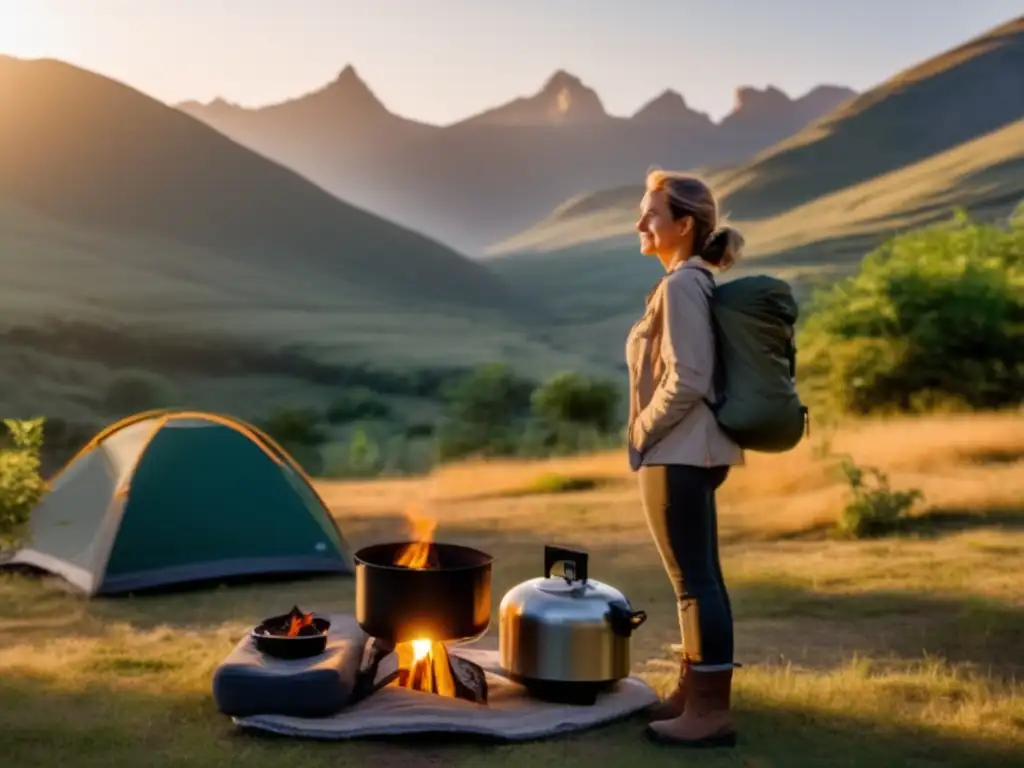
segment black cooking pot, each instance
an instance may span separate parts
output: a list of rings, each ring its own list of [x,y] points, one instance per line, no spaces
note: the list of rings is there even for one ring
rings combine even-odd
[[[477,639],[488,630],[491,612],[491,571],[493,558],[482,551],[454,544],[430,543],[430,568],[415,569],[394,565],[398,556],[411,542],[394,542],[369,546],[355,552],[356,619],[362,629],[370,636],[395,643],[425,638],[440,642]]]

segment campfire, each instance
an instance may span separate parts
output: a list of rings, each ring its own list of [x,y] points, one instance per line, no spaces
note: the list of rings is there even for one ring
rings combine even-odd
[[[293,606],[290,612],[284,615],[265,620],[257,629],[258,633],[266,636],[291,638],[319,636],[325,632],[324,628],[316,626],[314,614],[304,612],[297,606]]]
[[[291,637],[320,634],[319,632],[313,625],[313,613],[303,613],[296,605],[289,615],[289,624],[284,636]]]
[[[428,637],[397,643],[394,649],[398,665],[398,674],[392,684],[398,687],[449,697],[456,697],[479,703],[486,703],[487,687],[484,673],[477,665],[449,654],[445,644]],[[437,550],[432,544],[437,522],[414,509],[407,513],[412,535],[410,543],[396,553],[393,565],[414,570],[429,570],[440,568]]]
[[[423,515],[415,509],[407,513],[412,535],[412,541],[397,553],[395,558],[394,565],[416,570],[429,569],[438,567],[436,556],[432,547],[433,534],[436,528],[436,521]]]
[[[322,653],[326,649],[330,622],[326,619],[317,617],[312,613],[306,613],[296,605],[288,613],[266,619],[253,629],[251,633],[257,649],[272,656],[291,659],[306,658]]]

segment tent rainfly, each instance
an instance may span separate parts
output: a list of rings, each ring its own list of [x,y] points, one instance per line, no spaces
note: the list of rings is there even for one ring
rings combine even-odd
[[[89,595],[105,595],[195,581],[245,575],[328,572],[352,574],[353,567],[350,549],[328,510],[297,463],[265,433],[234,418],[204,412],[163,410],[142,413],[120,421],[99,433],[55,476],[47,493],[30,517],[26,546],[14,554],[7,564],[26,564],[57,574]]]

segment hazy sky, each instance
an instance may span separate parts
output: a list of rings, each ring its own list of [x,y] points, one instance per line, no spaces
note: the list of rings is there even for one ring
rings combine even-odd
[[[1021,0],[0,0],[0,52],[19,57],[56,57],[115,78],[169,103],[220,96],[248,106],[276,101],[319,87],[351,62],[383,102],[396,113],[432,122],[446,123],[537,89],[555,69],[566,68],[598,91],[610,113],[627,115],[668,86],[681,92],[692,106],[718,117],[731,108],[735,86],[776,84],[795,97],[821,81],[865,89],[901,69],[1024,12]]]

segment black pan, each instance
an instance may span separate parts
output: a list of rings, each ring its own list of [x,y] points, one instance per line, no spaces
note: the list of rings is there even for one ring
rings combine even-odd
[[[469,547],[442,543],[431,543],[430,568],[414,569],[393,565],[397,557],[410,542],[395,542],[368,546],[355,553],[356,617],[361,628],[370,636],[394,643],[426,638],[439,642],[449,642],[475,639],[483,635],[489,627],[491,611],[491,571],[493,558],[486,553]]]
[[[299,635],[289,637],[284,634],[297,610],[293,608],[291,612],[266,619],[250,631],[257,650],[267,655],[283,659],[298,659],[307,658],[321,654],[326,650],[330,621],[321,617],[314,616],[310,627],[305,628]]]

